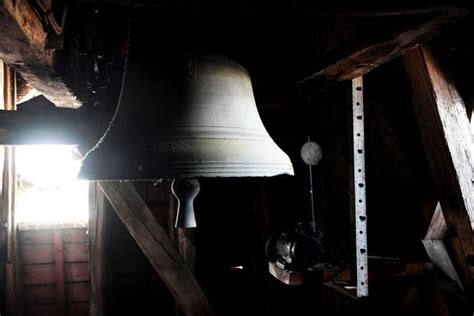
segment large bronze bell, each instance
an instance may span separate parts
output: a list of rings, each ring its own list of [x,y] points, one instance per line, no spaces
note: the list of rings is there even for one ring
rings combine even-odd
[[[185,227],[195,227],[195,222],[191,198],[198,187],[198,180],[189,182],[181,178],[212,177],[260,177],[284,174],[293,175],[291,160],[274,142],[265,129],[258,113],[248,72],[240,65],[225,57],[208,54],[177,54],[171,50],[163,49],[151,52],[146,46],[139,47],[131,50],[116,114],[108,130],[94,148],[85,156],[79,178],[93,180],[150,180],[164,178],[176,178],[182,180],[173,182],[173,192],[181,202],[184,214],[178,214],[178,219],[183,218]]]
[[[250,177],[273,176],[283,174],[294,174],[290,159],[273,141],[265,129],[259,116],[254,98],[249,74],[242,66],[224,57],[200,54],[192,56],[190,68],[181,75],[169,75],[168,69],[161,69],[155,65],[130,64],[127,72],[117,115],[109,131],[98,146],[86,155],[80,174],[81,178],[93,180],[157,179],[165,177]],[[156,73],[151,71],[156,67]]]

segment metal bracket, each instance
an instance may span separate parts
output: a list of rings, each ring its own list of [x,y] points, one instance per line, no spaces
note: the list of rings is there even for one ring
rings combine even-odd
[[[355,217],[356,251],[357,287],[357,297],[364,297],[368,296],[368,265],[367,242],[367,223],[366,200],[365,153],[364,130],[364,114],[363,91],[363,76],[352,79],[353,138],[354,164],[354,193]]]

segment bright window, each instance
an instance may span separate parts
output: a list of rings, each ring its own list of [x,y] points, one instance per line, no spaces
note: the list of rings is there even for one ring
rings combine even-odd
[[[75,147],[60,145],[38,146],[16,146],[16,164],[18,179],[18,184],[16,206],[16,223],[41,224],[54,224],[58,223],[79,224],[85,224],[88,220],[88,182],[77,180],[77,176],[80,166],[80,156]]]

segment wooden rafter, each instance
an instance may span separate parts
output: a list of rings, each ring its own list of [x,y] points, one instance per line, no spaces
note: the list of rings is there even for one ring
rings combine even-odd
[[[474,241],[472,227],[474,223],[474,186],[472,181],[474,162],[474,149],[469,122],[463,102],[455,86],[454,82],[444,70],[430,48],[426,45],[410,52],[404,56],[405,67],[411,83],[413,104],[423,143],[437,186],[441,206],[450,232],[450,241],[452,245],[454,263],[465,290],[472,295],[474,280],[474,267],[468,264],[467,259],[474,255]]]
[[[469,11],[455,7],[445,7],[436,12],[432,12],[427,16],[421,13],[416,22],[407,21],[402,18],[398,22],[393,20],[383,20],[383,24],[375,18],[371,23],[370,16],[365,19],[365,27],[360,27],[356,24],[344,23],[342,30],[335,29],[332,35],[334,47],[325,48],[329,52],[318,57],[319,61],[314,72],[299,82],[300,85],[310,84],[314,82],[350,80],[367,73],[373,69],[390,60],[401,55],[408,50],[428,40],[444,28],[466,15]],[[357,33],[351,34],[351,38],[355,37],[356,41],[347,39],[347,28],[358,29]],[[416,15],[411,14],[411,19]]]

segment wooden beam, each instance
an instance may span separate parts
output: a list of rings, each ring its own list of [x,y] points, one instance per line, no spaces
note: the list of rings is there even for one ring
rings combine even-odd
[[[474,221],[474,189],[472,181],[474,164],[474,147],[471,136],[469,122],[463,102],[455,86],[454,82],[444,70],[430,48],[426,45],[410,52],[404,56],[404,63],[412,88],[412,96],[415,115],[418,123],[424,147],[435,179],[443,213],[450,231],[450,240],[452,244],[454,263],[458,274],[465,290],[472,296],[474,281],[474,267],[467,264],[466,259],[474,255],[474,239],[472,228]]]
[[[90,293],[89,316],[104,316],[106,311],[106,287],[107,283],[106,276],[106,250],[105,235],[106,237],[105,215],[109,210],[109,205],[100,187],[94,182],[90,182],[90,188],[89,199],[90,203],[89,220],[89,260],[90,282]]]
[[[0,111],[0,145],[54,144],[64,144],[79,145],[94,144],[105,129],[106,119],[100,122],[96,118],[101,116],[97,113],[86,113],[81,110],[65,109],[57,108],[43,96],[39,96],[21,104],[18,111]]]
[[[347,23],[342,23],[342,30],[335,29],[331,34],[333,47],[326,48],[327,53],[317,57],[318,63],[315,72],[297,83],[303,85],[318,82],[349,80],[364,75],[376,67],[401,55],[408,50],[428,40],[444,28],[466,15],[468,11],[460,8],[452,7],[441,9],[437,12],[433,12],[429,14],[419,14],[419,17],[413,20],[414,15],[410,15],[410,19],[402,18],[394,20],[393,16],[390,20],[373,18],[359,19],[359,21],[347,20]],[[347,29],[358,30],[353,32],[348,40]]]
[[[53,50],[47,50],[47,35],[44,30],[41,22],[27,0],[0,0],[0,44],[0,59],[15,68],[29,84],[42,93],[52,102],[59,107],[77,108],[81,106],[81,102],[76,97],[58,75],[54,69],[54,55]]]
[[[173,244],[162,227],[158,224],[152,213],[140,196],[131,182],[105,181],[98,181],[100,186],[116,212],[150,262],[170,291],[178,304],[186,316],[207,316],[214,315],[213,310],[204,292],[194,277],[188,265]]]

